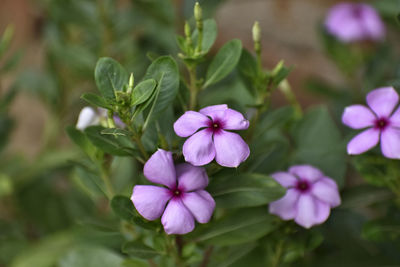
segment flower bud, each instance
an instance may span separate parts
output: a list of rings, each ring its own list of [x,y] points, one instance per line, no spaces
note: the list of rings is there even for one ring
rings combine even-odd
[[[189,24],[186,20],[184,27],[184,31],[186,38],[190,37],[191,35],[191,29]]]
[[[134,86],[134,77],[132,72],[131,74],[129,80],[127,92],[129,95],[132,91]]]
[[[253,40],[256,44],[257,43],[261,42],[261,29],[259,25],[259,23],[260,22],[256,21],[253,26],[252,30]]]
[[[194,16],[196,21],[201,21],[202,19],[202,11],[201,7],[197,1],[194,7]]]

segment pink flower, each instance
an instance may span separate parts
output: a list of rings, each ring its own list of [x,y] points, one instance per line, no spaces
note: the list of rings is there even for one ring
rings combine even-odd
[[[174,124],[174,129],[177,135],[181,137],[191,137],[183,144],[183,154],[186,161],[196,166],[204,165],[209,163],[215,158],[218,164],[227,167],[236,167],[248,158],[250,151],[248,146],[238,134],[227,131],[225,130],[242,130],[247,129],[249,125],[249,121],[244,118],[242,114],[234,110],[228,108],[226,104],[205,107],[198,112],[192,111],[185,112]]]
[[[399,97],[396,91],[391,87],[385,87],[372,90],[366,97],[367,103],[369,107],[362,105],[353,105],[346,108],[342,116],[342,122],[346,125],[354,129],[366,129],[357,135],[348,143],[347,148],[348,154],[353,155],[364,153],[377,145],[380,139],[380,144],[383,155],[388,158],[400,159],[400,108],[393,112],[399,101]]]
[[[191,232],[194,228],[194,219],[200,223],[206,223],[210,220],[215,206],[215,202],[211,195],[203,189],[208,185],[208,177],[204,169],[200,167],[196,167],[186,163],[179,164],[174,166],[171,152],[160,149],[154,153],[146,163],[144,167],[144,175],[151,182],[166,186],[164,187],[149,185],[135,185],[131,199],[136,209],[142,216],[148,220],[155,220],[161,216],[161,221],[167,234],[185,234]]]
[[[362,3],[340,3],[331,8],[325,22],[325,26],[328,32],[329,32],[343,42],[351,42],[367,40],[379,41],[383,39],[385,35],[385,27],[379,15],[372,6]]]
[[[294,219],[296,223],[306,228],[310,228],[311,226],[320,224],[326,221],[330,213],[330,209],[340,205],[341,201],[337,185],[332,179],[327,177],[319,170],[309,165],[297,165],[291,167],[288,172],[278,172],[271,175],[278,183],[287,188],[285,196],[277,201],[270,203],[269,208],[269,212],[278,216],[284,220],[289,220]]]

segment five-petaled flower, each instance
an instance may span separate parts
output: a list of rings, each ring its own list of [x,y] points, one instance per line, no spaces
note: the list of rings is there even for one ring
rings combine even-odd
[[[229,108],[226,104],[205,107],[198,112],[192,111],[185,112],[174,124],[174,129],[177,135],[181,137],[191,137],[183,144],[183,154],[186,161],[196,166],[201,166],[209,163],[215,158],[217,163],[226,167],[236,167],[248,158],[250,151],[248,146],[238,134],[227,131],[225,130],[242,130],[247,129],[249,125],[249,121],[245,119],[241,113]]]
[[[364,3],[340,3],[331,8],[325,22],[325,26],[327,31],[343,42],[352,42],[368,40],[379,41],[383,39],[385,35],[385,27],[379,15],[372,6]]]
[[[160,149],[154,153],[146,163],[144,167],[144,175],[149,181],[166,186],[164,187],[149,185],[135,185],[131,199],[136,209],[142,216],[148,220],[154,220],[158,218],[162,215],[161,221],[167,234],[185,234],[192,231],[195,225],[194,219],[200,223],[207,223],[211,217],[215,207],[215,202],[211,195],[203,189],[208,185],[208,176],[203,168],[184,163],[174,166],[171,152]]]
[[[278,172],[271,175],[278,183],[287,188],[286,195],[282,198],[269,204],[269,212],[278,216],[285,220],[289,220],[294,219],[296,223],[306,228],[310,228],[311,226],[320,224],[326,221],[330,213],[330,209],[339,205],[341,201],[337,185],[332,179],[327,177],[318,169],[309,165],[297,165],[291,167],[288,172]]]
[[[366,100],[369,108],[363,105],[353,105],[346,108],[342,116],[342,122],[346,125],[354,129],[362,129],[367,128],[359,134],[354,137],[347,145],[347,150],[348,154],[355,155],[365,152],[377,145],[380,140],[381,151],[386,158],[400,159],[400,107],[395,112],[394,110],[399,101],[399,96],[395,90],[391,87],[385,87],[376,89],[367,94]]]

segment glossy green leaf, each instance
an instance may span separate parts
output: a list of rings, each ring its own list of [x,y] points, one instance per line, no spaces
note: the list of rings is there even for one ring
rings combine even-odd
[[[326,107],[320,106],[322,107],[314,107],[307,112],[304,117],[296,126],[293,130],[293,136],[297,147],[293,155],[292,164],[310,164],[320,169],[327,176],[332,178],[337,182],[339,186],[343,186],[344,182],[344,177],[346,170],[346,157],[345,144],[337,127],[331,117]]]
[[[77,129],[73,126],[67,126],[66,129],[67,134],[72,141],[84,151],[87,155],[92,156],[96,149],[83,132]]]
[[[214,197],[219,208],[231,208],[248,207],[264,205],[283,197],[286,191],[283,187],[272,178],[268,176],[260,174],[255,174],[246,173],[238,175],[233,174],[212,179],[211,183],[208,188],[208,190]]]
[[[135,210],[134,206],[132,202],[128,197],[118,195],[113,197],[110,204],[113,211],[113,212],[121,218],[128,221],[132,220],[135,215],[134,210]]]
[[[227,76],[235,67],[239,61],[241,55],[242,49],[242,45],[240,40],[234,39],[223,46],[218,52],[211,62],[207,70],[206,76],[205,83],[203,87],[205,88],[221,80]]]
[[[82,95],[81,98],[91,105],[107,109],[112,109],[112,106],[107,103],[104,99],[104,98],[96,94],[90,93],[86,93]]]
[[[275,216],[268,214],[268,207],[262,207],[258,208],[249,208],[238,210],[235,212],[210,225],[195,237],[197,241],[206,242],[207,244],[220,245],[230,245],[250,242],[262,237],[274,230],[277,226],[277,221]]]
[[[101,133],[105,128],[98,126],[92,126],[85,129],[85,133],[88,138],[92,143],[94,145],[105,152],[113,155],[122,156],[136,156],[136,150],[134,149],[132,141],[128,137],[119,135],[101,134]]]
[[[157,83],[154,79],[149,79],[141,82],[133,89],[131,97],[131,106],[139,105],[148,100],[154,91],[156,87]]]
[[[129,75],[127,71],[116,61],[114,59],[105,57],[99,59],[96,65],[95,72],[95,78],[96,84],[99,90],[107,102],[115,102],[115,91],[122,91],[124,87],[129,81]]]
[[[116,128],[107,128],[101,131],[102,136],[103,135],[112,135],[116,137],[121,136],[132,136],[132,133],[129,131],[124,129]]]
[[[147,70],[144,80],[150,79],[154,79],[157,83],[156,91],[154,95],[153,101],[154,101],[147,113],[146,121],[150,122],[158,117],[174,100],[178,92],[179,84],[179,74],[177,65],[175,61],[172,57],[168,56],[161,56],[151,64]]]
[[[216,23],[214,19],[207,19],[203,21],[203,36],[201,49],[201,53],[206,53],[210,50],[216,39],[217,35],[217,27]],[[193,31],[192,38],[193,44],[195,45],[197,44],[198,32],[197,28]]]
[[[149,247],[138,241],[131,241],[124,244],[123,244],[122,248],[122,252],[135,257],[146,259],[154,258],[156,256],[160,255],[160,252],[153,249],[154,248]]]

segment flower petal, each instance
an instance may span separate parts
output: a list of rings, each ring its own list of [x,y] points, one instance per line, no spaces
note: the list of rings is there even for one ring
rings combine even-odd
[[[184,193],[182,200],[183,203],[188,209],[199,223],[207,223],[210,219],[213,213],[215,206],[215,202],[211,195],[207,192],[203,190],[199,190],[199,191],[187,193]]]
[[[131,199],[138,213],[148,220],[154,220],[160,217],[165,209],[165,205],[171,197],[171,195],[168,189],[162,187],[147,185],[136,185],[133,190],[133,195],[132,193]]]
[[[310,165],[294,165],[296,166],[292,166],[289,170],[289,174],[290,173],[294,175],[298,177],[297,178],[306,180],[307,181],[312,183],[318,180],[323,177],[323,173],[318,169]]]
[[[209,180],[206,172],[204,168],[200,167],[194,166],[188,163],[183,163],[176,166],[176,171],[178,182],[178,188],[184,192],[193,191],[203,189],[208,185]]]
[[[330,205],[330,207],[335,207],[339,205],[340,205],[341,201],[337,185],[332,179],[325,177],[322,178],[315,183],[313,185],[311,191],[314,196],[320,200]]]
[[[400,129],[398,129],[391,127],[387,127],[386,129],[382,131],[381,136],[381,149],[384,156],[388,158],[395,159],[400,159]]]
[[[228,108],[229,107],[225,104],[220,104],[222,105],[214,105],[206,107],[198,111],[202,114],[210,117],[214,120],[218,119],[222,119],[224,116],[225,112]]]
[[[347,150],[348,154],[353,155],[357,155],[365,152],[377,145],[379,141],[379,137],[380,131],[376,129],[372,128],[371,128],[362,132],[351,139],[347,146]]]
[[[229,108],[225,110],[225,111],[223,119],[223,129],[232,130],[243,130],[248,128],[249,126],[249,122],[246,118],[245,120],[244,116],[239,112]]]
[[[160,149],[157,150],[150,158],[145,164],[143,172],[145,177],[150,181],[154,183],[161,184],[173,189],[176,185],[176,178],[175,167],[173,161],[171,152]]]
[[[190,212],[185,206],[179,198],[173,198],[169,202],[161,219],[164,229],[167,234],[185,234],[191,232],[194,228],[194,218]]]
[[[316,211],[314,221],[314,225],[320,224],[326,221],[328,218],[330,214],[330,208],[331,208],[329,204],[314,198],[314,199],[316,206]]]
[[[300,193],[295,189],[288,189],[286,192],[285,196],[284,196],[280,199],[269,204],[269,212],[278,216],[284,220],[288,220],[293,219],[296,217],[297,211],[297,202],[300,196]]]
[[[390,126],[392,126],[399,127],[400,129],[400,107],[396,109],[396,110],[390,118],[389,121]]]
[[[273,178],[280,184],[284,187],[288,188],[289,187],[295,187],[298,180],[296,177],[291,174],[287,172],[275,172],[277,173],[274,173],[270,176]]]
[[[302,194],[299,198],[297,205],[297,213],[295,218],[295,222],[300,225],[306,228],[310,228],[312,226],[316,223],[317,215],[317,206],[313,196],[310,194]]]
[[[215,156],[215,150],[214,145],[212,141],[212,132],[206,129],[198,132],[193,135],[188,139],[186,141],[183,146],[183,153],[185,160],[193,165],[197,166],[201,166],[207,164],[213,160]]]
[[[368,35],[369,39],[376,40],[378,41],[384,39],[385,35],[385,27],[383,22],[379,15],[375,9],[369,5],[365,4],[359,4],[363,6],[363,8],[362,25],[365,30],[367,35]]]
[[[93,108],[89,107],[84,107],[81,111],[79,115],[78,120],[76,126],[77,129],[82,130],[90,126],[98,124],[100,119],[98,115]]]
[[[342,123],[354,129],[360,129],[365,128],[369,126],[373,126],[375,120],[377,119],[373,112],[368,108],[362,105],[351,105],[353,106],[346,107],[342,116]]]
[[[248,146],[241,137],[240,135],[222,130],[219,132],[214,134],[214,140],[216,155],[216,162],[222,166],[229,167],[235,167],[239,166],[239,164],[247,159],[250,153],[250,150]]]
[[[397,104],[399,100],[399,96],[397,92],[392,88],[394,87],[382,87],[384,88],[379,88],[374,90],[369,93],[368,94],[366,98],[369,106],[378,116],[379,117],[389,117],[392,112]]]
[[[181,137],[187,137],[193,134],[199,129],[203,127],[207,127],[208,124],[210,120],[208,117],[198,112],[192,111],[186,111],[174,124],[174,129],[176,134]]]

